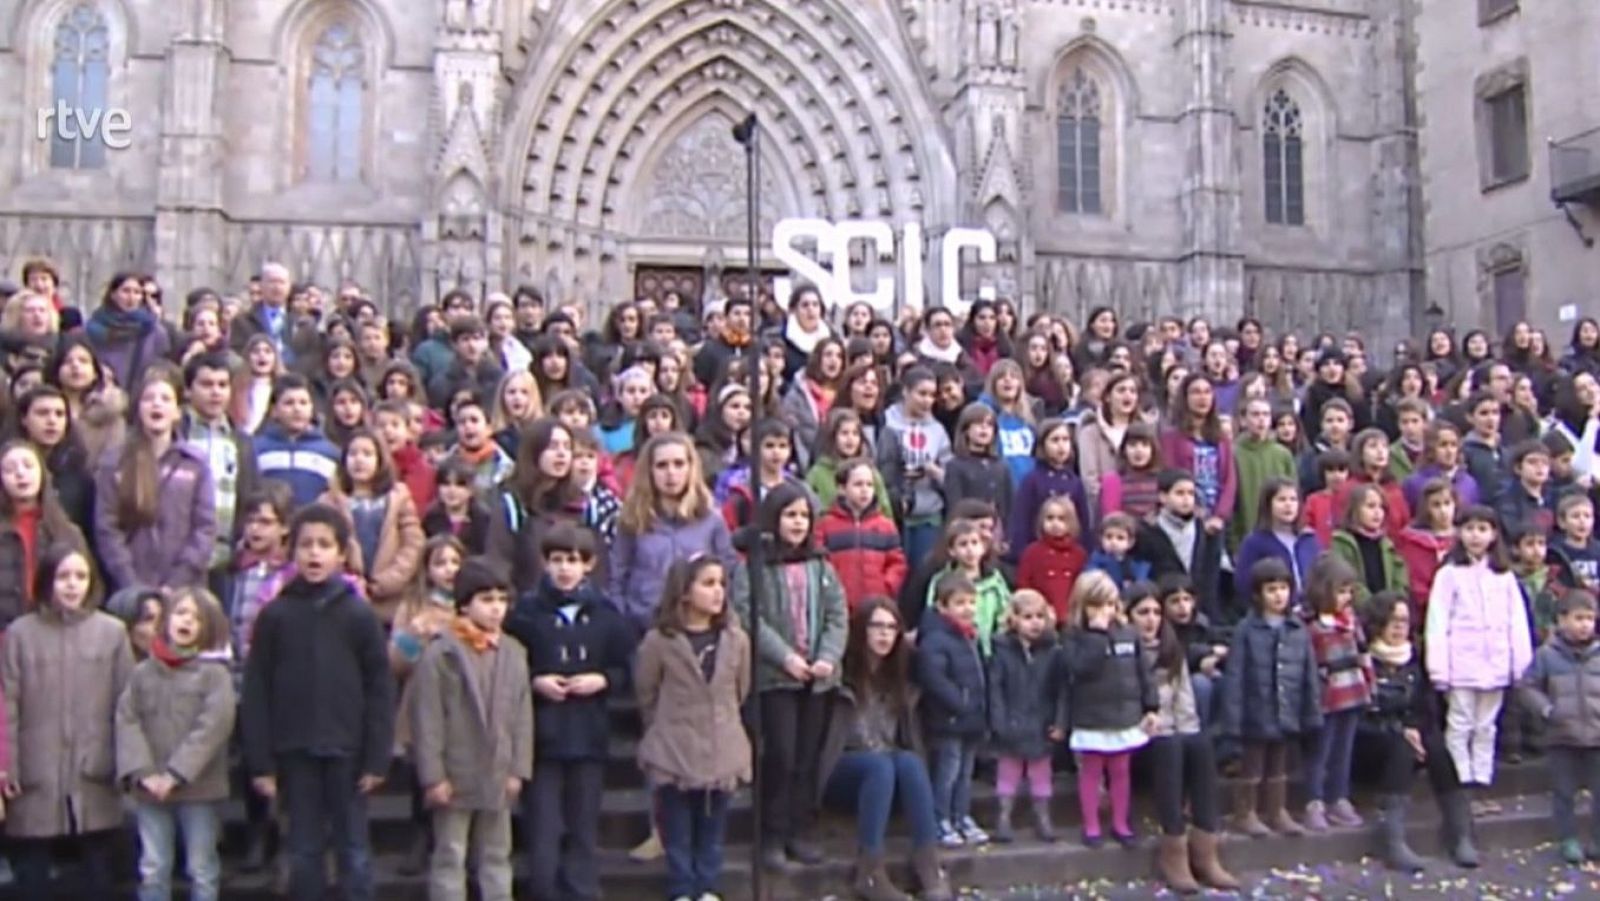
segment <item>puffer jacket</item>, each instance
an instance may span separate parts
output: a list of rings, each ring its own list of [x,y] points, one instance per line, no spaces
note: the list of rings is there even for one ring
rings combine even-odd
[[[109,449],[101,459],[97,475],[94,526],[98,554],[112,589],[138,585],[171,588],[205,586],[217,533],[212,472],[200,452],[189,443],[173,442],[157,463],[158,500],[153,521],[140,525],[123,522],[116,503],[121,467],[121,448]]]
[[[1532,662],[1533,651],[1528,617],[1516,576],[1510,572],[1494,572],[1484,561],[1468,565],[1446,565],[1437,572],[1428,605],[1424,643],[1427,669],[1432,683],[1440,690],[1455,688],[1489,690],[1513,686]]]
[[[1248,741],[1278,741],[1320,729],[1323,719],[1320,701],[1321,691],[1308,630],[1299,619],[1291,615],[1276,629],[1258,613],[1252,613],[1236,627],[1222,679],[1222,710],[1219,733]]]
[[[617,605],[640,635],[653,621],[671,564],[697,554],[708,553],[722,561],[725,571],[732,569],[737,559],[726,524],[718,512],[713,510],[694,520],[671,520],[658,517],[650,530],[638,535],[624,527],[618,530],[607,567],[609,581],[606,592],[610,600]],[[491,528],[490,549],[495,547],[496,529]]]
[[[995,637],[988,667],[988,722],[996,750],[1001,754],[1034,760],[1051,753],[1051,744],[1046,733],[1054,724],[1065,676],[1063,661],[1055,634],[1047,630],[1033,646],[1027,646],[1016,633],[1008,631]]]
[[[118,702],[116,717],[117,776],[128,790],[136,792],[137,781],[151,774],[169,773],[183,780],[167,799],[168,803],[198,802],[227,800],[230,792],[227,751],[236,716],[236,698],[228,654],[204,654],[173,666],[151,656],[136,666]]]
[[[1069,729],[1120,730],[1137,726],[1145,714],[1159,711],[1159,695],[1136,633],[1128,626],[1114,625],[1109,630],[1077,629],[1068,632],[1062,649],[1070,683],[1062,705],[1062,724]]]
[[[1551,746],[1592,748],[1600,746],[1600,642],[1593,640],[1582,646],[1573,645],[1557,633],[1535,653],[1532,664],[1517,686],[1519,699],[1529,709],[1546,721],[1546,740]]]
[[[270,422],[254,436],[257,470],[259,478],[280,480],[290,487],[295,508],[310,504],[327,490],[337,471],[340,457],[338,448],[314,425],[298,435],[291,435],[275,422]]]
[[[833,565],[844,591],[848,605],[853,611],[863,600],[875,596],[897,598],[907,574],[907,560],[893,521],[874,506],[861,515],[850,509],[841,497],[836,505],[830,508],[816,526],[816,541]]]
[[[987,724],[986,708],[987,702],[986,674],[976,641],[964,638],[944,615],[935,614],[925,617],[919,632],[917,653],[914,657],[916,680],[921,690],[921,720],[927,734],[934,737],[978,738],[984,734]]]

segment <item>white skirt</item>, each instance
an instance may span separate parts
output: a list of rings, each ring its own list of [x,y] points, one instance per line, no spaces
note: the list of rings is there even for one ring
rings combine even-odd
[[[1069,736],[1069,747],[1071,751],[1107,754],[1121,753],[1143,747],[1148,743],[1149,737],[1139,725],[1117,730],[1099,729],[1074,729]]]

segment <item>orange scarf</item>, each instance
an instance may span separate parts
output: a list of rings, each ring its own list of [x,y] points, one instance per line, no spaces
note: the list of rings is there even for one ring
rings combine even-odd
[[[476,653],[483,653],[488,650],[497,648],[501,637],[501,633],[490,633],[481,629],[464,616],[457,616],[452,623],[452,628],[455,635],[462,643]]]

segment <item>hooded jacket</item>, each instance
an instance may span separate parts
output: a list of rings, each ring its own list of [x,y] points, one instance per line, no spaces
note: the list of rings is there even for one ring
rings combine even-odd
[[[1535,653],[1532,664],[1518,684],[1518,700],[1546,723],[1545,740],[1549,745],[1559,747],[1600,748],[1600,642],[1593,639],[1583,646],[1574,645],[1557,632]]]
[[[931,463],[945,466],[952,454],[951,440],[944,427],[932,415],[916,420],[907,418],[903,404],[896,404],[887,411],[877,446],[878,467],[883,474],[891,496],[905,520],[938,519],[945,514],[945,501],[942,486],[924,468]],[[920,472],[914,479],[909,471]]]
[[[1055,633],[1048,629],[1033,646],[1027,646],[1015,632],[1007,631],[995,637],[988,667],[988,721],[997,753],[1032,760],[1050,755],[1052,745],[1046,732],[1055,723],[1061,692],[1066,683],[1066,671]]]
[[[157,462],[157,503],[153,521],[139,525],[123,522],[117,501],[122,448],[109,449],[102,458],[96,477],[95,531],[98,556],[113,589],[137,585],[172,587],[205,586],[216,539],[215,497],[210,469],[197,448],[175,440]]]

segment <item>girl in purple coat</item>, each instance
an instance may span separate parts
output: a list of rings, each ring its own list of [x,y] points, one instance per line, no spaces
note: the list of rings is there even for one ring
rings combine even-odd
[[[1022,480],[1014,496],[1006,536],[1014,557],[1019,558],[1022,550],[1038,538],[1037,529],[1040,508],[1052,497],[1065,496],[1072,501],[1080,523],[1088,530],[1089,524],[1095,520],[1089,507],[1082,482],[1072,469],[1074,446],[1071,427],[1063,419],[1049,419],[1042,423],[1034,447],[1036,465]]]
[[[97,552],[113,590],[136,585],[167,589],[204,586],[216,535],[215,498],[210,467],[197,449],[177,440],[176,429],[181,416],[181,374],[168,363],[146,369],[137,400],[135,423],[121,447],[110,449],[102,459],[96,477],[95,531]]]
[[[607,597],[624,613],[640,637],[652,626],[668,570],[674,562],[706,553],[721,560],[730,572],[736,562],[730,535],[703,477],[698,454],[690,437],[678,431],[653,436],[639,453],[639,464],[621,512],[610,561]]]

